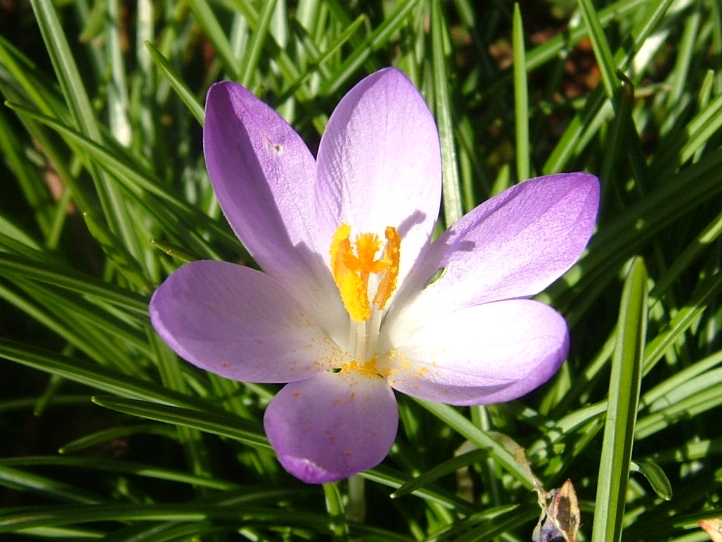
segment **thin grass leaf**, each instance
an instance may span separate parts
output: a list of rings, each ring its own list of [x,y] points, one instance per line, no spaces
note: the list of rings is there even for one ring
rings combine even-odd
[[[252,83],[253,75],[256,70],[261,57],[265,42],[269,37],[272,18],[276,9],[277,0],[267,0],[262,5],[257,25],[255,25],[253,34],[249,43],[245,51],[244,56],[240,64],[242,69],[238,72],[238,82],[247,87],[251,87]]]
[[[609,394],[609,404],[606,419],[599,471],[592,538],[592,542],[613,542],[621,540],[627,483],[630,467],[641,381],[641,373],[647,322],[648,301],[646,268],[641,258],[635,258],[631,263],[622,294],[617,332],[617,344],[613,358]]]
[[[198,122],[202,126],[204,122],[204,112],[203,108],[198,102],[195,96],[160,51],[150,42],[145,43],[151,57],[182,101],[187,106],[188,110]]]
[[[20,491],[33,493],[45,499],[67,503],[98,504],[106,501],[102,497],[60,481],[8,466],[0,463],[0,485]]]
[[[29,345],[0,338],[0,357],[46,372],[60,376],[87,386],[92,389],[99,390],[125,397],[156,401],[160,403],[210,410],[209,405],[205,402],[164,388],[157,384],[134,378],[89,362],[45,350]]]
[[[338,488],[336,484],[327,483],[323,484],[323,488],[326,502],[326,507],[329,517],[329,530],[331,531],[334,541],[340,542],[344,542],[348,540],[348,526],[346,520],[342,498]]]
[[[643,474],[659,497],[667,501],[672,500],[673,492],[671,482],[659,465],[651,459],[636,460],[632,465],[632,470],[637,471]]]
[[[420,0],[409,0],[399,4],[396,10],[388,17],[360,44],[349,54],[340,66],[332,72],[331,78],[324,82],[318,92],[319,95],[326,96],[334,93],[351,78],[354,72],[368,59],[371,54],[388,41],[391,35],[399,30],[414,8],[420,4]]]
[[[616,73],[616,67],[610,47],[603,30],[602,25],[598,17],[591,0],[579,0],[580,11],[589,33],[589,37],[592,44],[599,67],[601,71],[602,80],[608,98],[612,99],[616,94],[619,83]]]
[[[515,2],[514,7],[512,35],[513,45],[513,57],[515,120],[516,154],[517,176],[519,182],[531,178],[530,159],[531,155],[529,141],[529,113],[526,59],[523,23],[519,4]]]
[[[140,424],[138,425],[115,427],[95,432],[76,439],[60,447],[57,451],[61,454],[72,454],[86,449],[95,447],[108,442],[143,434],[150,434],[157,435],[172,439],[177,438],[177,436],[173,429],[164,425],[156,424]]]
[[[270,446],[260,425],[221,412],[213,413],[206,410],[195,410],[134,399],[124,399],[108,397],[94,397],[93,402],[101,406],[131,415],[181,426],[234,439],[255,448],[270,449]]]
[[[432,0],[431,27],[433,84],[434,94],[434,108],[440,140],[442,163],[442,198],[444,213],[444,220],[447,227],[456,222],[463,214],[461,202],[461,192],[456,151],[453,133],[453,111],[446,67],[448,63],[448,38],[445,34],[445,19],[441,6],[440,0]]]
[[[74,120],[80,131],[92,141],[101,142],[102,138],[95,115],[74,57],[54,8],[50,0],[36,0],[32,5],[52,62]],[[120,236],[129,252],[136,256],[141,253],[134,231],[133,222],[128,213],[123,200],[104,175],[96,170],[92,163],[86,164],[96,183],[96,187],[110,228]]]
[[[107,94],[110,132],[122,145],[127,146],[131,143],[132,134],[130,120],[128,114],[129,106],[128,85],[122,43],[123,39],[122,30],[117,23],[121,20],[119,0],[108,0],[107,5],[108,10],[105,28],[106,42],[106,56],[111,75],[107,89]]]
[[[116,474],[129,474],[134,476],[174,482],[190,485],[196,485],[226,491],[238,490],[241,486],[234,482],[197,476],[181,471],[162,468],[153,465],[117,459],[107,459],[91,457],[75,457],[39,456],[37,457],[0,460],[0,465],[10,467],[39,467],[50,466],[58,468],[77,469],[88,469],[92,471],[105,472]],[[134,427],[128,427],[125,436],[138,433],[133,431]],[[164,426],[156,426],[154,432],[162,434],[158,429],[164,429]],[[122,428],[117,428],[116,432],[120,437]]]
[[[25,258],[5,253],[0,253],[0,268],[5,273],[18,276],[19,278],[35,280],[55,285],[118,307],[135,317],[147,318],[147,299],[137,294],[120,288],[95,278],[67,268],[55,269],[48,269],[46,265],[40,262],[32,261]]]
[[[649,373],[666,352],[679,338],[685,332],[694,324],[701,313],[706,310],[710,303],[714,303],[722,289],[722,273],[718,273],[701,281],[694,295],[684,306],[680,307],[678,311],[662,332],[649,342],[646,348],[643,370],[645,375]]]
[[[178,199],[162,188],[162,183],[153,178],[136,164],[126,161],[79,134],[70,128],[52,119],[14,104],[15,109],[27,115],[42,121],[78,144],[87,152],[120,183],[128,190],[127,194],[135,196],[150,214],[154,214],[160,220],[173,222],[175,214],[175,223],[180,218],[185,229],[191,235],[187,241],[195,241],[192,247],[212,256],[216,252],[197,234],[198,230],[207,228],[214,232],[216,242],[238,249],[242,247],[235,238],[215,221],[192,206]],[[167,205],[158,205],[150,195],[155,196]],[[182,229],[175,225],[175,229]]]
[[[391,494],[391,498],[399,498],[411,493],[418,489],[429,485],[444,476],[454,473],[460,469],[468,466],[486,457],[488,452],[481,450],[474,450],[455,457],[441,464],[437,465],[403,485]]]
[[[436,488],[425,487],[416,489],[411,494],[422,499],[459,512],[463,514],[473,514],[477,509],[471,504],[455,495],[443,491]],[[409,482],[408,477],[383,465],[382,465],[359,474],[361,477],[379,484],[396,489]]]
[[[300,527],[323,532],[328,520],[325,516],[272,508],[244,506],[230,506],[224,503],[218,504],[207,504],[195,503],[193,507],[182,504],[168,504],[164,505],[141,503],[143,504],[114,504],[55,508],[48,506],[40,510],[26,509],[19,511],[11,509],[0,512],[0,533],[21,531],[32,528],[82,524],[103,521],[161,521],[200,522],[209,519],[232,523],[237,527],[258,525]],[[363,527],[358,529],[363,533]]]
[[[506,470],[511,474],[523,485],[531,489],[533,484],[526,469],[518,463],[510,451],[488,435],[480,430],[452,407],[441,403],[429,402],[412,397],[411,398],[448,425],[466,439],[487,452]]]
[[[240,59],[233,50],[219,21],[208,2],[205,0],[189,0],[188,4],[199,24],[203,29],[205,34],[212,43],[213,47],[221,62],[225,71],[232,80],[240,81]]]

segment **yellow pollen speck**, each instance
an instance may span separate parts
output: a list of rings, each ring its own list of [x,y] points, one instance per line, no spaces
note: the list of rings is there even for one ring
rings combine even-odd
[[[353,372],[364,376],[375,377],[379,376],[379,372],[377,366],[377,360],[375,357],[365,362],[361,362],[353,360],[341,366],[339,370]]]
[[[369,319],[372,313],[371,304],[375,305],[378,310],[383,310],[395,289],[399,271],[400,253],[400,237],[395,227],[387,227],[385,231],[386,245],[382,248],[382,242],[375,233],[360,233],[353,243],[350,239],[351,229],[349,225],[342,223],[335,232],[331,243],[330,252],[332,273],[346,310],[354,321],[363,322]],[[369,298],[368,287],[371,274],[379,276],[378,286],[372,302]],[[377,260],[377,255],[382,249],[382,251]]]

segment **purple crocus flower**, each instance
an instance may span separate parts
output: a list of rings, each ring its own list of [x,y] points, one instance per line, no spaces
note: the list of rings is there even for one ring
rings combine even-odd
[[[364,78],[342,100],[329,120],[315,159],[298,134],[277,113],[240,85],[224,81],[213,86],[207,96],[204,144],[207,167],[218,200],[235,233],[265,272],[221,261],[197,261],[179,268],[156,291],[149,306],[152,322],[159,334],[179,355],[198,367],[230,379],[260,383],[287,383],[268,406],[264,418],[265,431],[283,467],[308,483],[332,482],[373,467],[383,460],[395,440],[399,414],[392,389],[424,399],[462,406],[513,400],[538,387],[555,373],[568,354],[568,328],[562,316],[548,306],[530,299],[562,274],[578,259],[593,232],[600,188],[596,177],[583,173],[554,175],[528,180],[481,204],[430,244],[440,203],[441,169],[437,127],[422,97],[402,73],[389,67]]]

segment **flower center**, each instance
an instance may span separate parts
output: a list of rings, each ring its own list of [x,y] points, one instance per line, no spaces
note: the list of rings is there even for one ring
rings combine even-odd
[[[354,243],[350,239],[351,227],[346,224],[341,224],[334,234],[330,250],[332,272],[347,312],[356,323],[368,320],[372,314],[372,304],[380,311],[384,309],[386,303],[395,289],[399,268],[400,238],[396,229],[388,226],[385,231],[386,245],[381,253],[382,242],[375,233],[360,233]],[[373,300],[368,299],[369,278],[373,275],[377,276],[378,282]]]
[[[365,363],[367,351],[373,354],[378,338],[382,313],[388,301],[395,289],[399,270],[400,248],[400,237],[395,227],[385,227],[385,244],[375,233],[360,233],[351,241],[351,226],[342,223],[335,232],[330,248],[331,270],[345,307],[350,317],[350,328],[349,346],[358,363]],[[371,299],[369,291],[370,287],[375,290]]]

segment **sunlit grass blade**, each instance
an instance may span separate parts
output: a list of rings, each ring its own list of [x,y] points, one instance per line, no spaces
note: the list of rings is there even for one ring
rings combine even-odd
[[[643,369],[645,375],[649,373],[666,352],[679,338],[685,332],[692,326],[707,307],[717,299],[722,288],[722,273],[717,273],[699,282],[697,290],[691,299],[677,311],[666,328],[647,344]]]
[[[50,0],[37,0],[32,5],[45,42],[57,75],[75,122],[81,132],[91,140],[98,142],[102,141],[101,131],[73,54],[56,13],[55,8]],[[123,200],[102,172],[96,170],[92,162],[87,165],[96,183],[96,188],[104,209],[104,215],[111,229],[121,237],[127,250],[136,257],[141,253],[131,218],[128,214],[126,206]]]
[[[199,250],[210,257],[216,253],[209,245],[199,237],[197,231],[202,228],[213,231],[217,242],[239,250],[241,246],[228,230],[196,208],[182,201],[164,189],[159,181],[131,161],[125,160],[78,133],[71,128],[51,118],[44,116],[14,104],[15,109],[43,122],[78,144],[100,165],[110,173],[117,182],[127,189],[126,194],[133,195],[145,204],[147,212],[155,215],[161,221],[167,221],[172,228],[180,233],[187,232],[187,241],[192,243],[194,250]],[[150,194],[163,201],[166,205],[154,205]],[[177,225],[180,218],[181,226]]]
[[[471,514],[475,512],[475,507],[470,503],[453,494],[431,487],[423,487],[415,489],[411,494],[414,496],[456,511],[465,514]],[[385,486],[396,489],[410,482],[407,476],[393,470],[383,465],[359,474],[359,475],[366,479]]]
[[[118,238],[105,228],[105,226],[88,213],[84,213],[83,217],[90,233],[100,245],[103,250],[108,257],[117,267],[121,274],[140,289],[144,293],[148,295],[153,291],[149,281],[144,275],[144,270],[140,265],[128,252]]]
[[[34,493],[45,499],[49,499],[56,502],[94,504],[104,502],[105,499],[98,495],[94,495],[89,492],[60,481],[32,473],[0,463],[0,485],[21,491]]]
[[[211,409],[206,402],[164,388],[160,385],[122,374],[117,371],[108,369],[93,363],[51,352],[26,344],[0,339],[0,357],[52,374],[58,375],[93,389],[115,394],[124,397],[156,401],[160,403],[177,405],[192,408]]]
[[[639,419],[637,426],[637,439],[639,440],[647,438],[674,425],[683,424],[686,420],[693,419],[702,413],[715,409],[722,404],[722,370],[718,369],[707,373],[680,386],[672,392],[666,394],[664,398],[669,401],[662,409],[655,405],[659,409],[650,414]]]
[[[108,397],[94,397],[93,402],[101,406],[139,417],[187,427],[237,440],[255,448],[270,449],[270,446],[260,425],[255,424],[224,413],[211,413],[211,412],[171,406],[132,399],[123,399]]]
[[[263,51],[265,41],[269,36],[272,17],[276,8],[277,0],[267,0],[262,5],[259,15],[259,19],[252,36],[246,48],[243,58],[240,63],[241,68],[239,72],[237,81],[246,87],[250,87],[253,82],[253,75],[256,70]]]
[[[598,17],[591,0],[579,0],[580,12],[588,29],[589,35],[602,76],[602,80],[608,98],[613,99],[619,86],[619,81],[616,74],[616,68],[610,47],[603,30],[602,25]]]
[[[391,498],[398,498],[411,493],[416,490],[432,483],[442,477],[454,473],[458,470],[478,461],[487,456],[486,450],[473,450],[473,451],[462,454],[432,468],[415,478],[405,484],[391,494]]]
[[[529,70],[534,70],[553,59],[558,55],[569,49],[576,43],[588,35],[588,28],[583,25],[571,27],[568,32],[554,36],[543,44],[530,51],[527,57],[527,66]],[[602,27],[611,23],[616,20],[622,20],[629,17],[642,7],[649,6],[649,0],[619,0],[595,12],[597,19]]]
[[[91,448],[116,440],[123,439],[139,435],[147,434],[158,435],[167,438],[174,439],[178,437],[172,427],[161,424],[152,424],[138,424],[129,426],[113,427],[85,435],[61,446],[58,450],[60,454],[71,454]]]
[[[635,460],[632,466],[632,471],[637,471],[643,474],[654,490],[659,497],[667,501],[671,500],[673,495],[673,491],[671,483],[669,479],[659,465],[654,461],[650,459],[642,459],[640,460]]]
[[[514,7],[512,38],[513,42],[513,64],[514,78],[516,155],[517,177],[520,182],[531,177],[530,159],[531,155],[529,141],[529,112],[527,79],[523,23],[519,4],[515,2]]]
[[[334,542],[344,542],[348,540],[348,527],[344,512],[344,506],[338,486],[332,483],[323,484],[327,511],[329,515],[329,529],[332,534]]]
[[[98,473],[125,474],[152,479],[176,482],[180,484],[195,485],[227,491],[240,489],[241,485],[235,482],[196,476],[183,471],[163,468],[150,464],[133,462],[125,459],[113,459],[90,457],[80,456],[75,457],[41,456],[26,458],[0,460],[0,465],[8,467],[53,467],[56,472],[63,468],[71,472],[75,469],[88,469]],[[125,436],[133,435],[135,427],[125,428]],[[165,426],[158,424],[156,428],[168,432]],[[116,434],[121,435],[122,428],[118,428]],[[162,434],[161,430],[156,433]]]
[[[161,71],[188,109],[188,110],[198,122],[202,126],[204,122],[204,113],[203,108],[198,102],[196,98],[185,83],[176,72],[168,61],[156,47],[150,43],[145,44],[152,58],[156,65]]]
[[[204,33],[211,41],[215,51],[221,61],[223,68],[230,78],[237,81],[240,79],[240,59],[236,54],[226,36],[220,23],[213,10],[206,0],[190,0],[188,3],[199,25],[204,29]]]
[[[641,382],[641,372],[647,325],[648,294],[647,289],[647,273],[643,261],[638,257],[631,262],[622,293],[617,331],[617,341],[612,363],[612,372],[610,377],[609,400],[598,478],[592,542],[613,542],[621,540],[627,483],[629,475]]]
[[[520,482],[528,488],[534,487],[525,468],[517,462],[512,453],[487,434],[483,432],[452,407],[446,404],[424,401],[420,399],[412,398],[418,403],[461,435],[473,443],[481,449],[486,451]]]
[[[235,526],[242,525],[263,525],[297,527],[303,527],[323,532],[328,520],[325,515],[291,511],[273,507],[249,506],[243,501],[251,502],[262,499],[258,494],[246,492],[246,497],[233,506],[223,502],[215,504],[195,503],[191,506],[184,504],[107,504],[88,506],[43,507],[42,509],[26,509],[18,510],[7,508],[0,512],[0,533],[20,531],[32,528],[81,524],[93,522],[122,521],[172,521],[197,523],[209,519],[225,522],[232,522]],[[364,532],[363,527],[359,527],[359,532]]]
[[[147,299],[142,296],[95,278],[67,268],[49,269],[46,264],[5,253],[0,253],[0,269],[9,275],[14,274],[25,279],[30,279],[48,283],[63,288],[115,305],[127,311],[131,315],[147,318]]]
[[[442,161],[442,183],[444,218],[447,227],[456,222],[463,214],[461,202],[461,190],[453,129],[454,124],[452,103],[446,67],[451,53],[448,49],[450,45],[448,37],[445,33],[446,23],[440,0],[433,0],[431,18],[432,54],[434,98],[434,109],[439,133]]]
[[[411,12],[420,5],[420,0],[409,0],[399,4],[395,11],[388,17],[367,36],[362,43],[358,44],[350,54],[346,57],[341,65],[332,71],[331,76],[319,89],[318,94],[325,96],[333,93],[348,82],[354,72],[365,62],[374,51],[388,40],[393,33],[397,32],[405,23]]]

